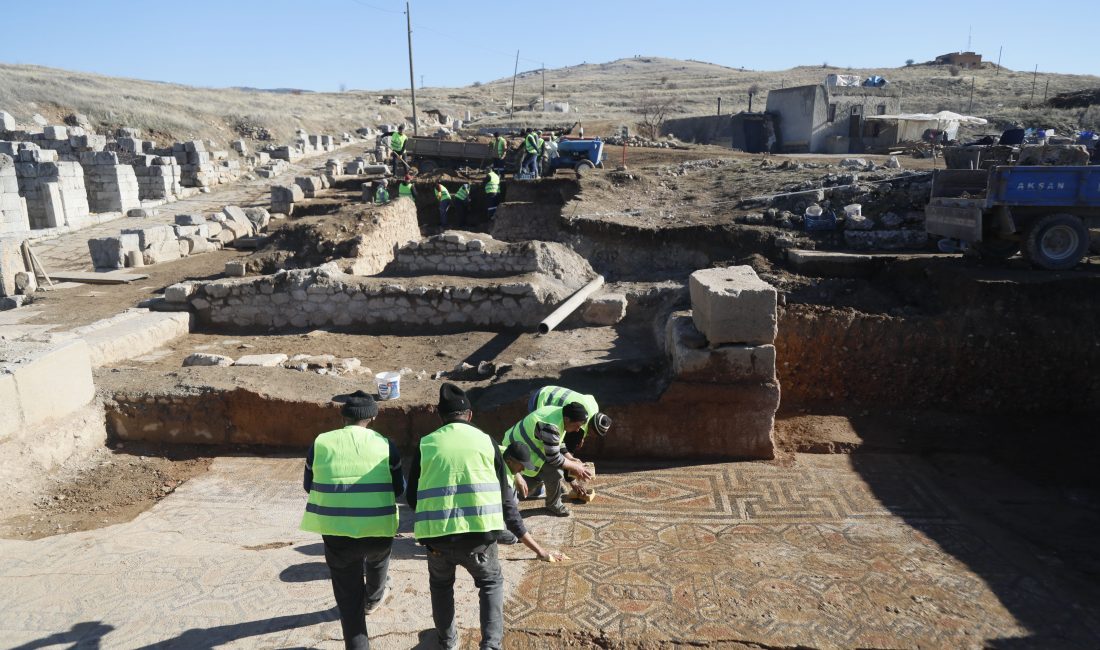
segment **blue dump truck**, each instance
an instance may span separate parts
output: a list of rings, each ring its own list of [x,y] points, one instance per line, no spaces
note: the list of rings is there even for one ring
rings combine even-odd
[[[1100,166],[999,166],[988,170],[948,170],[937,172],[933,180],[932,197],[925,211],[926,230],[930,234],[963,242],[984,258],[1007,259],[1020,252],[1036,266],[1050,270],[1067,270],[1078,264],[1087,253],[1090,242],[1089,227],[1100,227]]]

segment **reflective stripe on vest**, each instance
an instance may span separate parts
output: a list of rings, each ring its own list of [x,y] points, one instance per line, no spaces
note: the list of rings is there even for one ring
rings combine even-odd
[[[526,446],[530,450],[535,470],[524,470],[524,476],[536,476],[547,460],[544,443],[536,436],[536,427],[538,423],[549,423],[555,425],[564,439],[564,425],[561,407],[551,406],[544,406],[531,413],[505,433],[504,440],[505,445],[517,442]]]
[[[538,135],[534,133],[530,133],[525,139],[525,148],[528,153],[537,153],[539,148],[539,141],[540,139]]]
[[[450,423],[421,439],[420,445],[421,457],[414,528],[414,536],[419,540],[460,533],[497,531],[504,529],[501,488],[496,474],[495,457],[498,452],[495,445],[488,435],[466,423]]]
[[[556,406],[563,407],[570,403],[576,402],[581,404],[585,407],[588,417],[581,430],[583,434],[587,435],[589,425],[599,410],[598,404],[592,395],[578,393],[567,388],[555,386],[546,386],[539,390],[529,404],[529,409],[533,410],[546,406]]]
[[[307,504],[300,525],[301,530],[322,534],[359,538],[366,537],[394,537],[398,526],[398,514],[389,465],[389,441],[380,434],[364,427],[349,426],[341,429],[320,434],[314,443],[313,476]]]
[[[469,190],[467,184],[463,184],[456,192],[454,196],[457,200],[463,201],[467,199],[469,195]]]
[[[500,177],[494,172],[490,171],[488,175],[488,179],[485,184],[485,193],[488,195],[498,194],[499,188]]]
[[[396,131],[391,137],[391,141],[390,142],[392,150],[397,153],[403,153],[407,136]]]
[[[411,183],[406,183],[402,182],[399,186],[398,191],[399,196],[404,196],[413,197],[413,187]]]

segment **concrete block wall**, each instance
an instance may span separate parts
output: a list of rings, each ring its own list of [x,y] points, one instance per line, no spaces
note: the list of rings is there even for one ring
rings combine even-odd
[[[25,199],[19,193],[19,185],[15,163],[11,156],[4,154],[0,154],[0,234],[26,231],[30,229],[30,223]]]
[[[95,394],[88,345],[82,340],[78,339],[42,348],[22,351],[17,361],[0,364],[0,404],[5,405],[0,410],[0,441],[5,441],[28,428],[49,420],[67,416],[90,403]]]
[[[84,166],[84,179],[87,192],[89,206],[93,212],[125,212],[132,208],[140,207],[140,197],[138,181],[133,166],[120,164],[116,152],[89,152],[81,154],[81,162]]]

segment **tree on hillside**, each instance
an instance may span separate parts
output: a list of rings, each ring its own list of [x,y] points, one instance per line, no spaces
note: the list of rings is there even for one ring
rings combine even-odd
[[[635,112],[641,115],[640,130],[643,136],[653,140],[658,137],[662,126],[674,105],[674,100],[670,97],[661,96],[647,91],[642,92],[639,98]]]
[[[907,59],[905,63],[907,67],[911,67],[915,64],[915,60],[911,58]]]

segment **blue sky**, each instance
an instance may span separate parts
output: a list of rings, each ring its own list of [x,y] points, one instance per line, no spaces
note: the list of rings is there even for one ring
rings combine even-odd
[[[608,61],[637,54],[699,60],[759,70],[779,70],[798,65],[899,66],[910,58],[920,61],[967,47],[968,27],[973,26],[972,49],[995,61],[1004,44],[1003,64],[1014,69],[1100,75],[1100,59],[1088,51],[1097,36],[1095,2],[1068,0],[1041,3],[925,0],[921,2],[834,2],[779,0],[751,4],[737,1],[557,0],[552,2],[412,0],[416,84],[457,86],[511,76],[516,49],[520,49],[520,70]],[[348,88],[382,89],[408,86],[404,1],[391,0],[203,0],[41,0],[37,2],[4,2],[0,60],[202,86],[290,87],[326,91]]]

